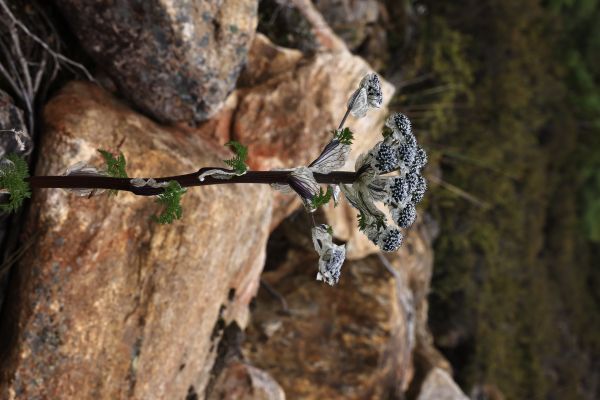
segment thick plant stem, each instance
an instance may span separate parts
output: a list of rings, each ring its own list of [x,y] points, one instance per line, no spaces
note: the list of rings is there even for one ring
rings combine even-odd
[[[101,176],[93,176],[73,175],[71,176],[33,176],[26,179],[32,188],[57,188],[106,189],[111,189],[131,192],[137,195],[150,196],[162,193],[164,189],[147,186],[138,187],[131,185],[131,178],[117,178]],[[258,184],[287,183],[291,171],[248,171],[244,175],[234,176],[229,179],[220,179],[208,176],[202,181],[198,180],[199,175],[206,171],[221,168],[203,168],[194,173],[167,177],[154,178],[157,183],[172,181],[176,181],[183,187],[188,187],[221,184]],[[352,183],[356,178],[356,173],[348,171],[335,171],[328,174],[313,173],[314,177],[318,183],[329,184]]]

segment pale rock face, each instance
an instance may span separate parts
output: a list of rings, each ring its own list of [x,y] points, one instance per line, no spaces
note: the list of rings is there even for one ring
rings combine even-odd
[[[0,398],[33,398],[37,396],[68,399],[95,398],[103,399],[126,398],[185,398],[190,388],[202,393],[213,364],[218,334],[212,335],[219,319],[245,325],[248,317],[248,304],[258,288],[259,276],[263,266],[271,212],[271,193],[269,187],[232,185],[190,189],[183,197],[184,219],[167,226],[157,225],[149,219],[159,209],[152,199],[119,192],[117,197],[99,196],[88,199],[77,197],[58,189],[35,190],[25,229],[27,235],[38,234],[37,239],[14,272],[3,315],[3,348],[6,358],[2,365]],[[124,139],[121,149],[127,157],[129,176],[152,176],[185,173],[206,165],[214,165],[227,156],[220,148],[202,139],[162,128],[133,112],[99,88],[89,84],[70,83],[45,108],[45,130],[36,175],[58,175],[76,160],[101,165],[101,157],[92,149],[100,148],[111,149]]]
[[[199,1],[175,0],[149,0],[139,1],[125,0],[92,2],[77,0],[58,0],[57,4],[65,16],[83,47],[95,60],[100,68],[106,71],[115,82],[123,95],[144,112],[163,122],[185,121],[189,122],[206,120],[217,112],[234,87],[240,72],[245,63],[249,46],[254,35],[257,23],[258,0],[221,0]]]
[[[470,398],[465,395],[447,372],[439,368],[435,368],[430,371],[427,376],[421,387],[421,390],[417,400],[467,400]]]

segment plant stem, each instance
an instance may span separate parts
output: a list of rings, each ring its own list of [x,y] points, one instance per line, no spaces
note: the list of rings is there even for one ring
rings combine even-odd
[[[146,196],[156,195],[163,192],[163,188],[155,188],[147,186],[138,187],[131,185],[131,178],[117,178],[101,176],[93,176],[74,175],[70,176],[32,176],[26,179],[32,188],[62,188],[111,189],[131,192],[137,195]],[[172,181],[176,181],[183,187],[188,187],[221,184],[234,184],[249,183],[258,184],[287,183],[291,171],[248,171],[245,175],[235,176],[229,179],[219,179],[207,176],[203,181],[199,181],[198,176],[208,170],[220,168],[201,168],[198,172],[183,175],[155,178],[157,183]],[[318,183],[329,184],[352,183],[356,178],[355,172],[347,171],[335,171],[328,174],[313,173],[314,177]]]

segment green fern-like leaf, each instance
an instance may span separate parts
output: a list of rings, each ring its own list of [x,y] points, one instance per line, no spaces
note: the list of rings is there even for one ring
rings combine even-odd
[[[153,216],[153,219],[160,224],[170,224],[176,219],[181,219],[182,213],[181,199],[187,190],[180,185],[177,181],[171,180],[165,188],[163,193],[159,194],[156,199],[156,202],[164,206],[163,211],[158,215]]]
[[[113,154],[107,151],[102,149],[98,149],[98,150],[104,159],[107,165],[107,172],[111,177],[122,178],[128,178],[126,170],[126,161],[125,156],[121,153],[115,158]]]
[[[31,195],[29,184],[25,180],[29,175],[28,166],[24,158],[12,153],[6,156],[6,159],[0,165],[0,189],[5,189],[10,193],[9,202],[4,204],[0,204],[0,209],[4,212],[13,212],[21,206],[25,198],[29,198]]]
[[[360,231],[364,231],[365,230],[367,225],[366,222],[366,218],[362,211],[357,216],[358,222],[358,226]]]
[[[322,206],[326,204],[331,200],[333,193],[331,187],[328,187],[326,192],[323,192],[323,188],[319,188],[319,194],[318,194],[312,198],[311,202],[312,206],[312,208],[317,208]]]
[[[246,162],[248,154],[248,150],[247,147],[236,141],[230,141],[224,145],[231,147],[236,156],[231,159],[227,160],[223,160],[225,164],[231,167],[236,173],[240,174],[244,174],[248,169]]]
[[[126,170],[126,161],[125,156],[121,153],[115,158],[113,154],[108,151],[102,149],[98,149],[98,150],[104,159],[107,166],[107,172],[109,176],[119,178],[128,178]],[[108,192],[112,195],[115,195],[119,192],[116,190],[111,190]]]
[[[348,145],[351,145],[353,140],[353,132],[347,127],[341,130],[337,130],[333,131],[335,139],[339,140],[340,143]]]

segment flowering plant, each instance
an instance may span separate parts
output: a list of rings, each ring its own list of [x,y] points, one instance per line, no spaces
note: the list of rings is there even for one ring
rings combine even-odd
[[[274,189],[287,193],[297,193],[309,213],[332,200],[337,206],[341,193],[358,212],[358,225],[360,230],[384,252],[396,251],[400,247],[404,236],[401,230],[410,227],[416,219],[416,204],[422,200],[427,186],[421,172],[427,161],[426,151],[418,145],[409,120],[404,114],[396,113],[389,117],[382,132],[382,139],[368,152],[357,157],[354,171],[338,171],[348,160],[353,139],[353,132],[344,125],[349,114],[362,119],[370,109],[381,107],[383,99],[379,77],[375,74],[367,74],[349,99],[345,115],[320,155],[307,166],[271,171],[250,171],[246,164],[247,148],[236,142],[227,143],[235,154],[233,158],[223,162],[231,168],[205,167],[191,174],[156,178],[128,177],[126,170],[126,161],[123,153],[116,155],[104,150],[99,150],[107,166],[102,169],[79,162],[70,167],[61,176],[28,176],[26,161],[13,153],[0,161],[0,190],[10,196],[8,204],[0,204],[0,210],[14,211],[30,193],[30,188],[63,188],[78,195],[90,197],[105,192],[129,191],[137,195],[157,196],[157,202],[164,206],[162,213],[154,218],[159,223],[166,224],[182,217],[183,212],[180,202],[188,187],[218,184],[239,183],[271,184]],[[317,279],[332,285],[338,283],[347,248],[333,242],[333,231],[328,225],[315,223],[312,232],[313,244],[319,256]],[[376,204],[377,202],[388,208],[392,221],[391,225],[386,215]],[[328,185],[324,191],[322,184]]]

